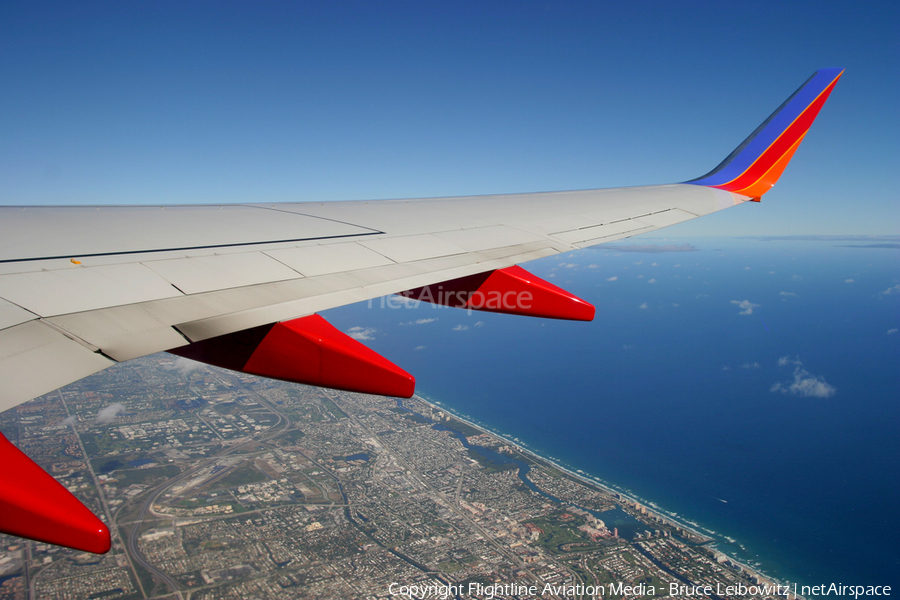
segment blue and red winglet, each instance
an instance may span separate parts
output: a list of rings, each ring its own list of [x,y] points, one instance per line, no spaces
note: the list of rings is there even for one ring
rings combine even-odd
[[[844,69],[832,68],[817,71],[714,170],[700,178],[685,182],[730,191],[756,200],[773,187],[788,163],[842,74]]]

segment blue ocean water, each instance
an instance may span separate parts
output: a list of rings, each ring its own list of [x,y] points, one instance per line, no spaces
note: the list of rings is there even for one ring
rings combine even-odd
[[[855,247],[866,242],[731,239],[655,240],[644,238],[616,249],[595,249],[528,263],[527,269],[595,304],[598,315],[592,323],[568,323],[430,307],[392,309],[364,303],[328,312],[328,319],[343,331],[358,326],[369,331],[365,343],[416,375],[420,394],[565,465],[625,491],[715,537],[719,548],[781,580],[803,584],[900,585],[900,478],[900,269],[900,249]]]

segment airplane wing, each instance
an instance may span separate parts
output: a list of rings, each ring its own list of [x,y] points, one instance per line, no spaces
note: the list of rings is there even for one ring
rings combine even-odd
[[[678,184],[610,189],[392,201],[178,206],[0,207],[0,410],[7,409],[119,362],[161,351],[170,351],[212,364],[261,375],[334,388],[409,397],[415,380],[400,368],[330,326],[316,312],[389,294],[454,306],[544,317],[591,320],[594,307],[516,266],[520,263],[648,232],[759,198],[774,185],[841,75],[840,68],[817,71],[715,170],[698,179]],[[2,510],[0,530],[74,547],[104,552],[110,542],[90,519],[68,536],[52,537],[26,523],[47,521],[47,509],[38,509],[28,518],[5,519],[15,511]],[[0,506],[21,506],[20,484],[11,486],[0,482]],[[4,439],[0,440],[0,456],[19,451]]]

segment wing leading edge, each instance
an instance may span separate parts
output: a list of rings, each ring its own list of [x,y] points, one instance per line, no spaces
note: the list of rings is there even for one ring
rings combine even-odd
[[[293,381],[370,393],[412,395],[413,376],[328,325],[316,312],[389,294],[474,310],[580,320],[593,319],[593,306],[515,266],[523,262],[648,232],[759,198],[776,183],[843,71],[829,68],[817,72],[711,173],[681,184],[614,189],[392,201],[165,207],[0,207],[0,410],[5,410],[124,360],[166,350],[232,369]],[[96,552],[108,547],[108,534],[88,519],[82,527],[92,534],[48,537],[48,518],[39,513],[7,523],[0,513],[0,531]],[[5,486],[7,496],[16,498],[15,487]]]

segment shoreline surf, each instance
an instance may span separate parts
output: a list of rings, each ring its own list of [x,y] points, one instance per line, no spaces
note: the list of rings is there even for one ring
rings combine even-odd
[[[757,565],[752,565],[719,548],[719,543],[740,544],[737,540],[706,528],[698,523],[681,518],[676,514],[667,511],[654,502],[639,497],[629,490],[625,490],[600,478],[562,464],[560,460],[553,457],[545,456],[527,447],[525,443],[517,438],[512,438],[468,417],[460,415],[453,409],[445,405],[440,401],[431,398],[418,391],[413,397],[435,410],[447,413],[453,418],[485,434],[498,439],[514,447],[517,451],[545,467],[556,469],[588,486],[594,487],[611,494],[617,494],[623,501],[643,507],[653,516],[682,529],[694,536],[703,544],[723,554],[733,563],[765,582],[784,585],[789,584],[768,574]],[[708,532],[702,534],[698,529]]]

